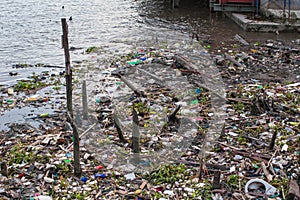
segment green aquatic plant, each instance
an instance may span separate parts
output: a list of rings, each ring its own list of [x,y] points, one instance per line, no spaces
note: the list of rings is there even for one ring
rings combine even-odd
[[[212,200],[212,194],[211,189],[212,191],[212,186],[207,179],[206,181],[205,179],[205,184],[202,188],[194,190],[196,191],[194,192],[193,193],[191,197],[193,198],[193,199],[197,197],[202,197],[202,199],[208,200]]]
[[[289,100],[294,100],[295,99],[294,95],[295,94],[291,92],[287,92],[285,95],[288,101]]]
[[[15,164],[30,163],[37,162],[41,163],[45,163],[49,162],[50,158],[50,156],[47,156],[38,154],[31,150],[29,151],[27,148],[27,146],[21,143],[19,143],[17,144],[11,148],[11,150],[7,153],[6,158],[8,158],[8,162],[10,165]]]
[[[99,47],[93,46],[88,48],[87,47],[86,53],[94,53],[98,51],[99,49]]]
[[[240,113],[243,112],[244,108],[244,104],[240,102],[239,102],[235,104],[233,104],[235,110]]]
[[[82,200],[86,199],[89,195],[89,193],[87,192],[74,192],[76,193],[72,193],[70,199]]]
[[[227,179],[227,183],[228,185],[233,187],[237,187],[239,183],[239,179],[238,175],[234,174],[230,175]]]
[[[158,169],[154,171],[147,175],[148,178],[156,185],[164,183],[175,183],[175,182],[185,178],[188,174],[187,173],[186,166],[183,164],[174,165],[176,164],[170,164],[172,165],[164,165],[162,166]]]
[[[45,87],[47,84],[43,82],[39,81],[36,82],[32,81],[18,81],[16,85],[14,87],[14,91],[18,92],[21,91],[33,90]]]
[[[269,183],[278,189],[280,189],[284,190],[285,194],[289,193],[288,192],[289,183],[289,179],[285,177],[279,177],[275,178]]]
[[[135,108],[137,111],[139,115],[145,115],[149,114],[150,110],[150,107],[146,105],[147,104],[140,102],[136,102],[138,103],[134,103],[133,106],[130,106],[130,109]]]

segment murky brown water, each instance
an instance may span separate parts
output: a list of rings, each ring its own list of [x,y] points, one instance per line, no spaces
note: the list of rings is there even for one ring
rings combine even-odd
[[[61,18],[64,17],[68,19],[72,15],[72,21],[68,21],[69,27],[69,41],[71,47],[82,48],[72,52],[71,57],[72,61],[80,61],[84,59],[93,59],[92,57],[83,54],[84,50],[91,46],[98,46],[103,49],[103,53],[97,59],[105,58],[120,53],[129,52],[132,47],[153,42],[154,39],[164,40],[170,42],[175,41],[190,40],[193,32],[198,34],[200,39],[205,42],[209,42],[212,48],[218,48],[224,42],[230,42],[237,33],[241,35],[251,42],[259,40],[272,39],[292,40],[298,37],[298,33],[283,33],[278,36],[273,33],[249,33],[242,30],[233,22],[221,13],[210,13],[208,8],[201,1],[195,0],[181,0],[181,4],[179,8],[175,9],[171,9],[169,3],[161,0],[117,0],[113,1],[105,0],[92,0],[88,1],[74,0],[62,0],[58,1],[44,0],[17,0],[13,1],[9,0],[3,0],[0,5],[0,84],[10,83],[19,77],[11,78],[8,74],[11,70],[12,64],[24,63],[31,64],[42,63],[54,65],[64,65],[63,49],[61,47]],[[36,69],[31,69],[26,73],[30,73]]]

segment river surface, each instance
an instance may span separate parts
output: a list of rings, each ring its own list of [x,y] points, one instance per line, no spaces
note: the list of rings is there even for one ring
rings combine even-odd
[[[79,62],[84,59],[89,59],[89,55],[84,55],[84,50],[92,46],[97,46],[103,49],[102,57],[105,58],[114,54],[129,51],[132,46],[138,46],[156,40],[179,41],[191,39],[192,32],[196,32],[199,36],[201,40],[209,40],[215,48],[223,41],[230,41],[237,32],[250,41],[279,38],[285,40],[296,39],[297,33],[280,34],[278,37],[273,33],[248,33],[243,31],[233,22],[220,13],[210,13],[208,8],[204,6],[198,0],[182,0],[179,9],[171,9],[168,3],[161,0],[157,1],[135,0],[53,0],[2,0],[0,6],[0,85],[4,85],[12,82],[14,78],[10,77],[9,74],[14,64],[35,64],[39,63],[64,66],[64,55],[61,46],[61,37],[62,33],[61,22],[61,18],[67,18],[69,29],[69,47],[79,48],[71,52],[71,58],[73,62]],[[73,20],[69,20],[71,16]]]

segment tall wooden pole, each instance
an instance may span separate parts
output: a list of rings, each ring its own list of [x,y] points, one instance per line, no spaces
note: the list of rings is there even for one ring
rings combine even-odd
[[[63,34],[62,38],[62,42],[64,50],[65,58],[65,70],[66,76],[65,74],[66,80],[66,86],[67,104],[67,109],[68,111],[71,115],[73,118],[72,101],[72,72],[70,64],[69,44],[68,39],[68,26],[66,21],[66,17],[61,19],[62,25]]]
[[[62,24],[62,28],[63,32],[62,41],[63,46],[65,55],[65,67],[66,87],[67,105],[67,109],[68,121],[71,123],[73,131],[73,140],[74,138],[73,146],[74,166],[74,172],[75,176],[79,177],[81,176],[80,159],[79,138],[78,130],[77,129],[76,125],[73,120],[72,99],[72,72],[70,64],[69,44],[68,41],[68,28],[67,23],[65,18],[61,19]]]

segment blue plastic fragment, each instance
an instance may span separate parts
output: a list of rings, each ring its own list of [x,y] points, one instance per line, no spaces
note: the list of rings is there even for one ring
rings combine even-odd
[[[88,179],[86,178],[88,177],[81,177],[81,179],[80,180],[84,182],[85,183],[86,183]]]
[[[67,158],[72,157],[72,153],[66,153],[65,155]]]
[[[95,176],[95,178],[99,178],[97,177],[102,178],[106,178],[108,176],[106,174],[102,174],[96,173]]]
[[[194,91],[198,94],[202,93],[201,92],[201,89],[199,88],[198,88]]]

